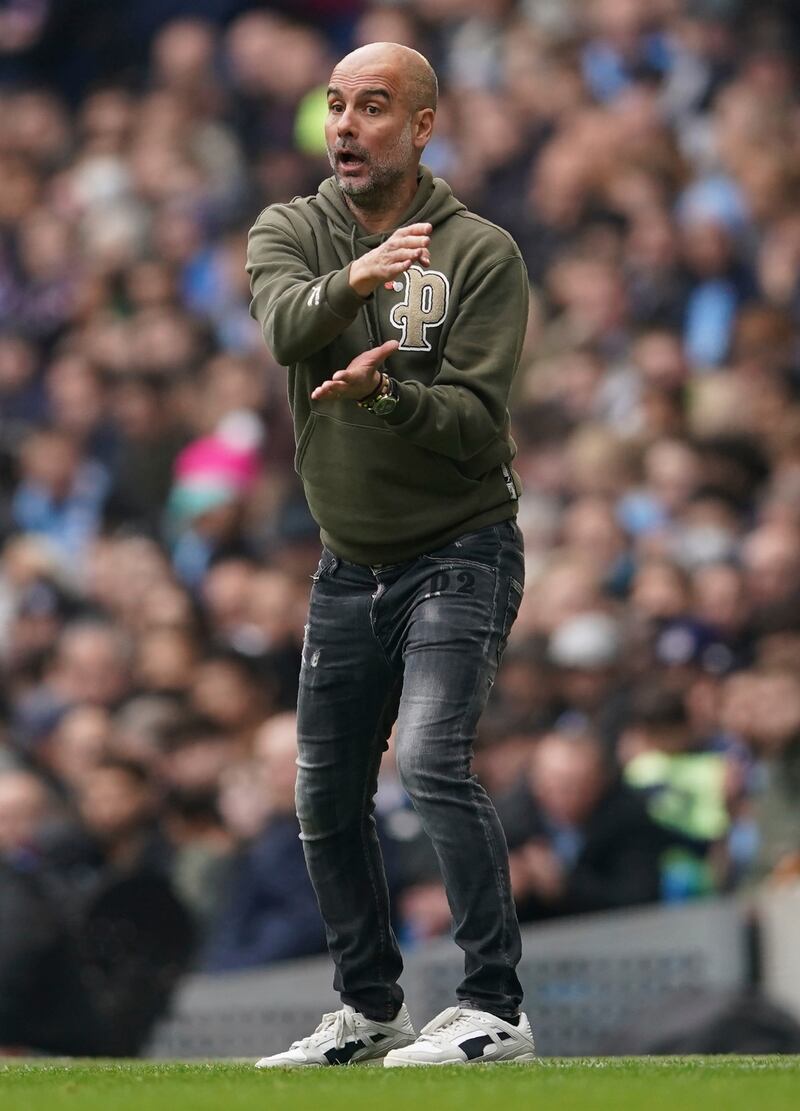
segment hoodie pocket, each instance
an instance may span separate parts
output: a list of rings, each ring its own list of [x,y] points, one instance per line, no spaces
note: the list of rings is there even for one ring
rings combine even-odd
[[[294,466],[298,475],[302,475],[302,464],[306,454],[308,447],[317,425],[317,414],[312,412],[309,417],[297,443],[295,455]]]
[[[378,425],[347,423],[331,415],[317,413],[313,436],[302,435],[300,448],[302,479],[311,514],[345,559],[363,563],[397,562],[426,550],[437,550],[436,538],[494,507],[486,501],[486,488],[481,482],[466,478],[451,461],[420,448]]]

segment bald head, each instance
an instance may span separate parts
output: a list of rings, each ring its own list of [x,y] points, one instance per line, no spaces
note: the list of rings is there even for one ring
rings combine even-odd
[[[348,54],[334,68],[330,85],[335,86],[338,75],[349,77],[374,74],[383,78],[389,78],[396,87],[397,93],[405,99],[411,112],[427,108],[436,111],[438,96],[438,85],[435,73],[427,59],[416,50],[397,43],[382,42],[365,45]]]
[[[568,825],[582,825],[587,819],[607,785],[607,775],[602,744],[594,734],[569,734],[554,732],[542,737],[531,755],[530,772],[533,791],[543,811],[554,821]]]
[[[392,222],[406,211],[417,190],[419,160],[433,130],[436,100],[436,78],[428,62],[416,51],[396,43],[373,43],[353,51],[334,67],[327,93],[328,111],[325,124],[326,146],[338,186],[364,226],[374,232],[397,226]]]

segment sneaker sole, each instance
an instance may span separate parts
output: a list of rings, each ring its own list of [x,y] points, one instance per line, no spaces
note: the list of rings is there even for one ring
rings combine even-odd
[[[269,1071],[273,1069],[294,1069],[317,1068],[323,1067],[320,1063],[316,1062],[281,1061],[263,1065],[257,1063],[254,1067],[259,1071]]]
[[[393,1059],[389,1056],[385,1057],[383,1061],[384,1067],[441,1067],[450,1065],[463,1066],[475,1064],[497,1065],[512,1064],[520,1062],[527,1063],[535,1061],[538,1057],[533,1053],[525,1053],[514,1057],[500,1060],[493,1060],[489,1058],[485,1060],[465,1061],[442,1061]]]

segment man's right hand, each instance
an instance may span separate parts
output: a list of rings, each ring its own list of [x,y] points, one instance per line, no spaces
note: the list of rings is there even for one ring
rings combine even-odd
[[[386,241],[353,262],[350,267],[349,284],[361,297],[368,297],[381,283],[390,281],[408,269],[415,261],[426,267],[430,265],[429,245],[432,225],[428,223],[420,223],[396,230]]]

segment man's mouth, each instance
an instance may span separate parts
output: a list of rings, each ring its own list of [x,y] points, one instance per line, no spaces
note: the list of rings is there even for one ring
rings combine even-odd
[[[343,169],[356,169],[365,164],[366,159],[362,156],[354,152],[345,150],[336,152],[336,159],[337,165]]]

